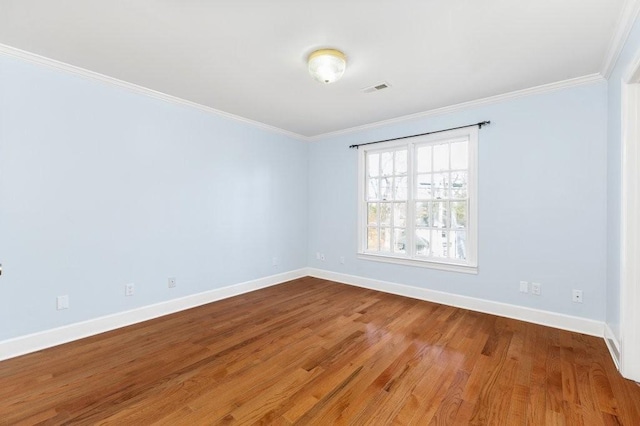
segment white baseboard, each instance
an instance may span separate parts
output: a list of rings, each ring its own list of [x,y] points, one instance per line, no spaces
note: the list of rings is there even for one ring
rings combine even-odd
[[[73,341],[119,328],[220,300],[306,276],[308,275],[306,268],[295,270],[204,292],[162,302],[81,322],[68,325],[11,339],[0,341],[0,361]]]
[[[604,338],[604,323],[599,321],[525,307],[438,291],[368,278],[312,268],[307,268],[308,275],[319,278],[403,296],[500,316],[585,334]]]
[[[604,330],[604,339],[608,349],[615,364],[617,369],[620,370],[620,355],[621,353],[620,348],[620,344],[617,338],[611,329],[608,324],[605,323]]]
[[[0,342],[0,361],[73,341],[173,313],[278,284],[306,276],[310,276],[379,291],[476,311],[515,319],[604,338],[616,365],[618,366],[619,343],[607,325],[598,321],[498,302],[427,289],[313,268],[303,268],[287,272],[171,300],[40,332],[18,337]]]

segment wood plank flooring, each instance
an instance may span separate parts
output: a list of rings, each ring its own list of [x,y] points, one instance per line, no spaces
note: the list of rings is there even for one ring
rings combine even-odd
[[[128,425],[159,424],[256,424],[491,425],[640,425],[640,387],[618,375],[602,339],[311,278],[305,278],[10,360],[0,362],[0,424],[105,424]]]

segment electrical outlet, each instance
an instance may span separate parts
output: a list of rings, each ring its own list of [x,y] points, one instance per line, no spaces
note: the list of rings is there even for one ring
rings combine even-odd
[[[321,261],[325,261],[325,257],[324,253],[320,253],[320,259]]]
[[[533,282],[531,285],[531,293],[534,295],[538,295],[538,297],[541,293],[541,283],[539,283]]]
[[[340,258],[340,264],[345,264],[345,257],[343,256],[341,257]]]
[[[272,266],[274,267],[278,266],[278,258],[276,257],[272,257]]]
[[[176,278],[174,277],[170,277],[172,278],[168,278],[168,287],[171,288],[175,288],[176,286]]]
[[[133,296],[135,291],[135,287],[133,283],[130,283],[125,285],[125,296]]]
[[[527,281],[520,281],[520,286],[519,288],[520,292],[524,293],[528,293],[529,291],[528,287],[529,285]]]
[[[69,297],[68,295],[64,295],[62,296],[58,296],[56,300],[56,304],[57,310],[61,310],[68,309],[69,307]]]
[[[575,303],[583,303],[583,294],[582,290],[573,289],[572,292],[572,301]]]
[[[320,252],[316,252],[316,258],[317,260],[321,260],[321,256]]]

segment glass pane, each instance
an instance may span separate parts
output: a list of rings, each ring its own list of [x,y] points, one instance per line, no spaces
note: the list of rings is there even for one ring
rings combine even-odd
[[[417,148],[417,165],[416,163],[417,172],[421,173],[426,172],[431,172],[431,164],[432,150],[431,146],[425,146]]]
[[[398,200],[406,200],[407,198],[407,178],[406,176],[404,177],[397,177],[394,179],[395,189],[394,187],[395,193],[395,199]]]
[[[407,207],[406,203],[394,203],[394,221],[393,219],[394,226],[401,227],[406,227],[406,211]]]
[[[451,169],[468,169],[468,144],[465,140],[465,142],[457,142],[451,144]]]
[[[431,217],[432,221],[432,227],[441,228],[448,228],[447,202],[433,202],[432,205],[432,211],[431,209],[432,215]]]
[[[375,200],[380,199],[379,186],[379,182],[380,182],[378,178],[373,178],[368,180],[367,195],[367,199],[370,200]]]
[[[427,227],[431,226],[430,211],[428,202],[417,202],[415,210],[416,212],[416,226],[421,227]]]
[[[452,198],[461,199],[467,198],[468,194],[468,176],[467,172],[452,172],[451,176]]]
[[[379,247],[378,240],[378,228],[373,227],[369,227],[368,229],[367,227],[367,250],[372,251],[378,251]]]
[[[374,225],[374,226],[378,224],[378,219],[377,215],[378,211],[378,204],[376,203],[368,203],[367,212],[367,219],[368,225]]]
[[[380,203],[379,206],[380,215],[379,216],[380,224],[384,226],[391,226],[391,203]]]
[[[430,230],[426,229],[417,229],[415,236],[415,254],[422,256],[428,256],[430,253]]]
[[[434,171],[440,171],[449,170],[449,144],[441,144],[433,146],[433,163]]]
[[[394,228],[394,252],[399,253],[406,253],[406,233],[405,229],[399,228]]]
[[[389,177],[383,177],[380,181],[380,198],[378,199],[385,200],[390,200],[392,196],[392,189],[391,182],[393,178]]]
[[[381,228],[380,231],[380,251],[383,252],[390,252],[391,250],[391,229],[389,228]]]
[[[398,175],[403,175],[407,173],[407,153],[406,149],[401,151],[396,151],[395,154],[395,174]]]
[[[379,154],[377,153],[375,154],[368,154],[367,158],[367,162],[368,176],[371,177],[379,176]]]
[[[381,165],[382,175],[385,176],[389,176],[393,174],[393,152],[383,152],[381,158]]]
[[[451,258],[462,260],[466,260],[466,231],[457,231],[450,233],[451,245],[450,254]]]
[[[451,228],[467,228],[467,201],[461,202],[450,202],[451,210]]]
[[[448,231],[442,230],[434,230],[431,235],[432,238],[431,243],[431,256],[436,257],[444,258],[448,257]]]
[[[416,198],[421,199],[428,199],[432,198],[432,182],[431,184],[432,174],[419,174],[416,179]]]
[[[449,194],[448,190],[449,186],[449,173],[439,173],[433,175],[433,197],[437,199],[449,198]]]

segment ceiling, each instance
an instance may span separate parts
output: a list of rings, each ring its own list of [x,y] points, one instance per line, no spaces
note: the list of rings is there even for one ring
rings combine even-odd
[[[625,5],[625,0],[545,0],[525,1],[503,0],[326,0],[322,2],[307,0],[0,0],[0,43],[301,135],[310,137],[524,89],[601,72]],[[346,53],[349,62],[343,79],[329,86],[314,81],[306,71],[306,58],[315,48],[334,47]],[[362,93],[361,89],[385,81],[392,87],[375,93]]]

